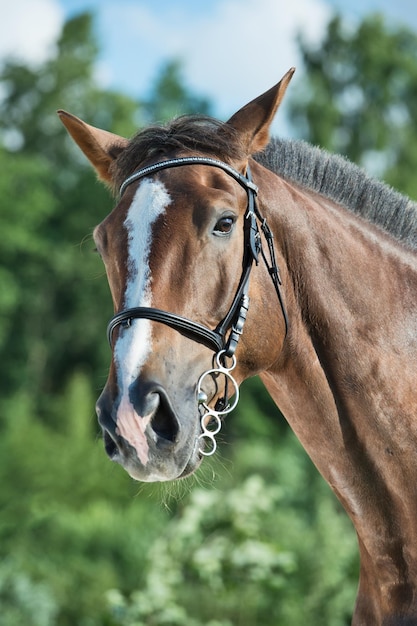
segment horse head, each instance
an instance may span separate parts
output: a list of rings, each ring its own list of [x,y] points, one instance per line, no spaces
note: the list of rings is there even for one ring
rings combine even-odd
[[[207,451],[204,442],[214,443],[210,421],[218,430],[222,415],[229,410],[229,397],[238,392],[238,385],[246,378],[270,367],[278,358],[284,341],[286,319],[265,302],[264,287],[275,271],[275,285],[279,295],[279,277],[272,258],[269,267],[259,261],[263,236],[268,234],[256,203],[256,186],[250,176],[250,164],[259,172],[261,166],[252,162],[250,157],[268,144],[270,125],[293,73],[291,69],[277,85],[242,108],[225,124],[206,118],[182,117],[167,125],[148,128],[129,140],[91,126],[69,113],[59,111],[62,122],[94,167],[101,180],[120,192],[116,207],[94,230],[94,239],[105,266],[116,314],[109,325],[112,358],[108,380],[97,404],[98,419],[103,431],[106,450],[110,458],[118,462],[136,479],[146,481],[170,480],[186,476],[196,470]]]

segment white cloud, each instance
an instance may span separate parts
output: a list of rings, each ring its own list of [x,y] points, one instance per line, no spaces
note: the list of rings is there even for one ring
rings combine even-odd
[[[226,0],[198,5],[202,10],[186,10],[187,2],[166,3],[163,11],[157,2],[124,1],[119,3],[104,4],[100,20],[100,29],[108,51],[103,56],[106,82],[114,80],[119,87],[124,86],[132,93],[144,96],[163,61],[178,56],[183,62],[185,79],[189,87],[198,93],[207,95],[216,105],[216,114],[225,118],[246,102],[275,84],[290,67],[301,65],[295,38],[300,30],[311,40],[320,41],[331,14],[331,8],[326,0],[293,0],[287,3],[280,0]]]
[[[183,40],[185,41],[187,74],[191,84],[202,91],[208,91],[216,94],[222,110],[230,112],[275,84],[290,67],[299,65],[299,56],[295,40],[297,33],[301,30],[312,40],[319,40],[323,33],[330,14],[327,6],[319,0],[295,0],[283,3],[276,0],[229,0],[217,6],[219,11],[209,20],[196,24]]]
[[[57,0],[0,0],[1,15],[0,22],[0,59],[11,57],[35,65],[45,60],[50,54],[54,43],[61,29],[63,20],[63,12]]]

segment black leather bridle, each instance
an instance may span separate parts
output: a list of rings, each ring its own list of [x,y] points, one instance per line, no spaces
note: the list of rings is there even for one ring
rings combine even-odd
[[[234,298],[227,314],[214,330],[176,314],[150,307],[135,307],[118,312],[109,322],[107,332],[109,342],[112,346],[112,334],[118,325],[130,326],[132,320],[141,318],[159,322],[171,327],[187,337],[202,344],[218,353],[222,351],[227,358],[233,356],[243,329],[249,305],[249,280],[253,263],[258,264],[260,252],[268,269],[278,297],[285,323],[285,335],[288,330],[288,319],[281,292],[281,281],[278,267],[276,263],[272,232],[257,208],[256,197],[258,189],[252,180],[249,165],[246,177],[226,163],[209,157],[191,156],[166,160],[140,169],[127,178],[120,187],[120,196],[131,183],[164,169],[188,165],[201,164],[220,168],[235,179],[247,191],[248,203],[244,219],[244,246],[241,278]],[[260,229],[264,235],[268,245],[270,260],[268,261],[262,248]]]

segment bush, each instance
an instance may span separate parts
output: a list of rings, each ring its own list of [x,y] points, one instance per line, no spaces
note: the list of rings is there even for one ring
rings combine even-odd
[[[114,620],[121,626],[179,625],[184,626],[242,626],[288,624],[295,626],[306,623],[330,626],[345,626],[350,623],[356,588],[357,569],[356,540],[349,521],[322,480],[318,479],[314,495],[305,492],[306,485],[311,484],[311,473],[315,471],[293,436],[289,433],[274,450],[264,443],[240,445],[235,459],[240,477],[223,476],[211,491],[197,488],[192,491],[183,509],[169,522],[163,534],[155,540],[148,553],[143,587],[127,596],[115,589],[108,596]],[[255,460],[260,473],[253,473],[250,459]],[[266,469],[267,479],[261,474]]]

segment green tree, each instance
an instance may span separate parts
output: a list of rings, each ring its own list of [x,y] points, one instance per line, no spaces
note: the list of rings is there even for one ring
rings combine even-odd
[[[167,62],[161,69],[152,88],[149,99],[144,102],[145,120],[149,122],[155,121],[160,122],[166,121],[183,114],[195,113],[209,115],[211,111],[211,106],[209,101],[203,97],[197,96],[189,91],[186,86],[182,74],[182,67],[181,62],[177,60]]]
[[[338,15],[331,21],[323,41],[314,47],[301,39],[300,44],[305,71],[298,92],[291,105],[291,119],[299,135],[310,142],[345,155],[355,162],[363,165],[411,197],[417,197],[417,184],[415,174],[417,166],[417,34],[405,27],[387,25],[382,16],[374,15],[365,18],[354,31]]]
[[[357,567],[354,534],[347,518],[336,505],[327,487],[322,481],[312,497],[307,488],[312,468],[292,434],[288,433],[286,438],[272,446],[255,440],[241,447],[235,459],[235,470],[233,478],[222,477],[220,489],[194,489],[183,508],[149,549],[144,585],[128,597],[113,589],[107,596],[116,621],[121,626],[169,625],[194,626],[242,626],[287,624],[298,625],[305,623],[332,626],[345,626],[349,624],[356,588]],[[242,475],[242,467],[249,473]]]
[[[56,115],[56,108],[67,108],[87,117],[94,124],[107,126],[118,132],[133,132],[138,105],[124,96],[98,90],[93,78],[96,47],[91,32],[91,16],[82,15],[66,23],[58,43],[58,55],[36,70],[14,63],[7,63],[0,77],[6,95],[0,104],[0,135],[3,145],[0,157],[2,164],[2,206],[1,217],[4,227],[0,259],[2,270],[0,278],[10,286],[4,291],[2,336],[5,358],[0,361],[0,383],[3,398],[11,395],[21,386],[33,391],[33,403],[47,413],[48,395],[58,392],[74,368],[81,367],[91,372],[93,377],[103,370],[103,362],[107,357],[100,334],[110,310],[105,282],[97,279],[102,273],[101,265],[91,252],[92,246],[85,242],[94,227],[111,207],[111,200],[103,189],[95,183],[94,175],[82,160],[74,157],[75,151]]]

